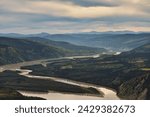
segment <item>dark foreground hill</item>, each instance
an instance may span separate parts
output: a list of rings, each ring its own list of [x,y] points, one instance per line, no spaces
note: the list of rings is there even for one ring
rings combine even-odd
[[[132,99],[150,99],[150,43],[135,49],[130,52],[126,53],[123,55],[121,56],[125,58],[126,56],[126,61],[127,61],[134,65],[135,68],[137,69],[137,72],[135,72],[136,70],[132,70],[127,73],[126,73],[124,77],[128,76],[130,79],[125,80],[120,86],[118,95],[120,95],[122,97]],[[135,77],[131,77],[135,75],[137,76]]]

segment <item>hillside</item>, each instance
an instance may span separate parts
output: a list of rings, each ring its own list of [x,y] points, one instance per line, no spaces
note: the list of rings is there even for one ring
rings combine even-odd
[[[18,99],[20,95],[20,99],[22,99],[23,98],[21,94],[16,91],[20,90],[31,91],[47,93],[50,91],[56,92],[67,93],[73,94],[71,93],[78,94],[97,95],[102,96],[102,93],[95,89],[96,88],[84,87],[80,86],[66,83],[61,82],[50,79],[45,79],[27,78],[29,77],[19,75],[18,72],[12,71],[7,71],[7,70],[1,73],[0,71],[0,99],[8,97],[6,98],[8,98],[12,99],[16,97]],[[14,90],[9,90],[12,89]]]
[[[32,34],[27,35],[10,33],[11,34],[0,34],[1,35],[7,37],[23,38],[27,38],[30,37],[35,38],[35,37],[47,39],[55,41],[68,42],[77,45],[92,47],[105,48],[110,50],[119,51],[124,51],[131,50],[138,47],[143,45],[147,43],[150,43],[150,33],[143,33],[145,32],[138,33],[127,31],[123,32],[118,31],[114,32],[95,32],[85,33],[67,34],[50,34],[46,33]]]
[[[12,63],[14,63],[26,61],[42,59],[49,58],[54,58],[66,56],[85,55],[96,54],[104,52],[107,52],[107,50],[100,48],[94,48],[83,46],[78,46],[64,42],[59,42],[51,41],[47,39],[39,38],[33,38],[35,37],[29,38],[18,38],[0,37],[0,65]]]
[[[146,44],[140,47],[135,49],[130,52],[126,53],[123,55],[121,55],[127,58],[130,58],[130,62],[135,65],[138,69],[139,75],[130,79],[125,82],[123,82],[119,88],[119,92],[118,95],[122,96],[122,97],[131,99],[136,97],[136,99],[150,99],[150,43],[148,44]]]
[[[64,49],[69,51],[75,54],[76,53],[77,55],[81,54],[85,54],[85,55],[89,54],[93,54],[96,53],[94,54],[98,53],[107,52],[107,50],[103,48],[97,48],[93,47],[81,46],[72,44],[67,42],[59,41],[53,41],[48,39],[37,37],[29,37],[25,39],[31,40],[33,41],[42,43],[50,46],[57,47],[61,49]]]
[[[133,49],[143,45],[149,42],[150,42],[150,33],[141,33],[137,34],[133,33],[126,33],[122,34],[118,32],[114,33],[113,33],[107,32],[109,33],[100,33],[92,34],[94,33],[84,34],[52,34],[44,33],[32,35],[29,36],[35,37],[39,37],[48,39],[56,41],[61,41],[68,42],[73,44],[85,46],[94,47],[104,48],[117,51],[124,51]]]
[[[22,39],[22,40],[11,38],[0,37],[0,65],[12,63],[15,63],[25,61],[35,60],[47,58],[51,58],[65,56],[65,51],[59,49],[54,47],[49,46],[39,43],[27,40]]]
[[[132,63],[140,67],[146,67],[146,66],[150,67],[149,65],[150,61],[150,43],[149,43],[147,44],[146,44],[130,51],[129,52],[125,52],[119,55],[118,58],[122,60],[127,62]]]

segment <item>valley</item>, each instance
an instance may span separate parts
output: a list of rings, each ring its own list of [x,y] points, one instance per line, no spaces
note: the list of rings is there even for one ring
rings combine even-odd
[[[63,57],[68,56],[85,56],[89,55],[106,53],[107,51],[106,49],[100,48],[94,48],[82,46],[79,46],[63,42],[47,41],[43,39],[43,42],[35,41],[33,39],[16,38],[4,37],[0,37],[0,65],[10,64],[22,62],[29,61],[44,59],[55,58]],[[38,41],[38,38],[37,39]],[[52,44],[49,44],[50,43]]]
[[[92,84],[81,82],[74,81],[72,80],[68,80],[60,78],[51,77],[41,76],[37,76],[29,75],[30,72],[31,74],[31,70],[21,70],[20,68],[25,66],[23,65],[34,65],[39,64],[43,65],[43,63],[48,64],[49,62],[52,63],[57,61],[58,62],[66,60],[79,59],[84,59],[95,58],[96,56],[94,55],[92,56],[80,56],[70,57],[66,57],[51,59],[41,60],[29,62],[22,63],[9,65],[1,66],[1,69],[3,69],[2,73],[0,75],[5,78],[1,84],[1,86],[4,85],[4,81],[6,80],[7,82],[7,86],[4,87],[7,88],[12,88],[18,90],[19,90],[20,93],[26,96],[35,97],[40,97],[46,99],[90,99],[120,99],[116,96],[116,92],[110,89],[109,89]],[[51,86],[41,86],[41,83],[38,86],[38,80],[43,83],[45,85],[47,84],[51,85]],[[9,77],[15,77],[14,81],[12,79],[10,83],[9,82]],[[19,83],[20,81],[19,87],[15,82],[16,80],[18,83],[17,79],[20,79]],[[33,86],[32,87],[29,85],[25,85],[26,83],[24,82],[32,83]],[[25,81],[25,78],[30,78],[34,80],[33,81],[29,79],[30,80],[26,79],[28,81]],[[57,86],[64,88],[66,89],[57,89]],[[53,82],[54,88],[50,82],[51,80],[52,84]],[[48,90],[47,88],[49,87],[50,89]],[[7,71],[7,70],[11,70],[12,71]],[[18,73],[19,72],[18,76],[16,73]],[[19,78],[16,79],[16,76],[17,77]],[[64,86],[67,85],[67,87]],[[68,86],[69,88],[69,89],[67,88]],[[25,77],[20,77],[23,76]],[[75,87],[75,91],[74,89]]]
[[[92,38],[93,42],[89,42],[91,46],[90,46],[84,42],[87,46],[77,43],[70,42],[66,40],[62,40],[66,42],[51,39],[56,36],[56,35],[48,35],[45,37],[37,35],[25,35],[22,37],[5,37],[0,37],[0,99],[68,99],[84,99],[82,100],[91,99],[114,99],[126,99],[137,100],[141,99],[143,100],[150,99],[150,77],[150,51],[149,34],[145,34],[108,34],[107,35],[101,34],[75,34],[74,36],[82,37],[81,43],[88,35],[88,38],[97,36],[99,39],[101,35],[102,36],[100,40],[104,37],[110,37],[102,41],[106,42],[110,48],[107,48],[105,44],[101,42],[101,44],[93,39]],[[96,42],[101,48],[91,44]],[[63,38],[64,35],[57,35],[59,38]],[[128,38],[124,41],[123,41],[125,37]],[[70,35],[68,33],[65,37]],[[123,47],[125,50],[122,51]],[[104,47],[108,49],[104,49]],[[112,39],[111,41],[110,36]]]
[[[28,39],[40,42],[45,43],[56,46],[64,47],[72,49],[74,47],[69,45],[69,44],[84,46],[95,48],[104,48],[108,50],[117,51],[122,51],[120,52],[127,51],[128,51],[143,45],[149,43],[150,43],[150,33],[138,32],[140,33],[128,32],[102,32],[104,33],[98,32],[90,32],[88,33],[82,33],[64,34],[52,34],[46,33],[30,34],[26,35],[16,34],[0,34],[1,36],[8,37],[12,37],[20,39],[21,38]],[[61,44],[58,42],[66,42],[62,44]]]
[[[119,55],[109,55],[95,58],[77,59],[64,60],[60,61],[56,61],[52,63],[49,63],[45,66],[40,65],[40,64],[28,66],[20,67],[23,69],[29,69],[33,71],[33,72],[29,74],[35,75],[66,78],[65,79],[88,83],[112,88],[116,90],[118,96],[124,99],[149,99],[149,79],[150,75],[149,68],[150,53],[149,48],[147,48],[149,44],[148,44],[141,47],[140,47],[128,52],[125,52]]]

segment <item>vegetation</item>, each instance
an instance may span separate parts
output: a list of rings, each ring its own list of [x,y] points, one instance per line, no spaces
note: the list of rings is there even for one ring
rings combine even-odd
[[[41,38],[30,37],[30,38],[25,37],[24,39],[17,39],[5,37],[0,37],[0,65],[40,59],[49,58],[53,58],[71,55],[81,55],[94,53],[105,52],[105,50],[101,49],[85,47],[81,46],[77,46],[64,42],[56,42],[48,40],[47,39],[54,39],[59,40],[60,38],[74,43],[91,45],[95,47],[101,45],[107,47],[111,46],[114,50],[129,49],[139,46],[141,46],[128,52],[123,52],[122,54],[113,56],[111,55],[95,58],[69,59],[57,60],[52,62],[46,61],[49,63],[45,66],[41,65],[26,66],[21,68],[34,70],[31,74],[38,75],[47,76],[51,76],[69,79],[84,82],[110,87],[117,90],[117,94],[122,98],[129,99],[150,99],[150,60],[150,53],[149,34],[123,34],[115,35],[117,34],[109,35],[99,35],[71,34],[69,35],[52,35],[47,37],[43,42]],[[0,84],[1,88],[0,95],[1,99],[5,99],[7,97],[11,99],[34,99],[36,98],[25,97],[16,91],[18,90],[39,91],[46,92],[50,90],[60,92],[68,93],[91,94],[102,95],[102,93],[91,87],[87,88],[69,84],[57,82],[52,80],[36,79],[31,79],[20,75],[16,72],[10,71],[5,71],[0,74]],[[78,40],[74,40],[78,38]],[[80,40],[82,37],[82,41]]]
[[[53,40],[37,37],[30,37],[26,38],[26,39],[30,40],[44,44],[48,45],[49,46],[56,47],[62,50],[66,50],[68,52],[68,56],[75,55],[88,55],[93,54],[91,55],[104,52],[107,52],[107,50],[103,48],[99,48],[91,47],[84,46],[74,45],[70,43],[66,42],[58,41],[51,41]]]
[[[26,61],[36,60],[41,59],[50,58],[54,58],[66,56],[81,55],[86,55],[98,53],[104,52],[107,50],[103,49],[93,48],[81,46],[78,46],[71,44],[63,42],[58,42],[42,39],[36,38],[20,39],[4,37],[0,37],[0,65],[8,64],[12,63],[16,63]]]
[[[0,74],[0,86],[4,88],[10,88],[15,90],[19,90],[34,91],[44,92],[53,91],[65,93],[70,93],[85,94],[89,94],[102,96],[102,94],[98,91],[96,89],[83,87],[68,84],[55,81],[51,80],[40,79],[36,79],[28,78],[24,76],[19,75],[17,72],[9,71],[5,71],[1,73]]]
[[[150,71],[150,68],[143,68],[140,70],[146,71]]]
[[[2,88],[1,86],[0,91],[0,100],[44,100],[44,99],[37,97],[28,97],[24,96],[18,92],[12,89],[8,88]]]
[[[126,99],[150,99],[150,92],[149,77],[150,71],[148,70],[142,70],[142,68],[149,68],[150,66],[150,51],[149,44],[143,46],[128,52],[126,52],[116,56],[106,56],[102,58],[98,58],[92,59],[93,58],[86,59],[82,59],[66,60],[56,61],[52,63],[47,64],[47,66],[45,67],[41,65],[30,66],[22,67],[22,68],[27,69],[31,69],[34,71],[30,74],[38,75],[40,75],[53,76],[63,78],[79,81],[91,83],[95,84],[109,87],[113,88],[117,90],[119,96]]]
[[[92,47],[107,48],[112,50],[119,51],[130,50],[136,48],[145,44],[150,43],[150,33],[147,33],[131,34],[126,33],[122,34],[117,33],[119,32],[114,33],[108,32],[106,33],[98,33],[94,34],[90,33],[80,34],[56,34],[52,35],[48,34],[40,35],[34,35],[34,37],[40,37],[56,41],[61,41],[68,42],[74,44],[87,46]]]
[[[27,40],[21,40],[17,39],[7,38],[0,37],[0,65],[12,63],[15,63],[25,61],[36,60],[46,58],[54,58],[62,56],[65,56],[65,51],[59,49],[54,47],[48,46],[35,42],[34,42]]]

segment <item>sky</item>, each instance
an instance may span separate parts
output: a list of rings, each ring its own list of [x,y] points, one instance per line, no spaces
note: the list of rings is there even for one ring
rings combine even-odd
[[[150,32],[150,0],[0,0],[0,33],[25,33],[23,34],[46,32],[54,34],[55,33],[71,33],[86,32],[95,31],[99,32],[112,31],[119,31],[128,30],[137,32],[139,31]]]

